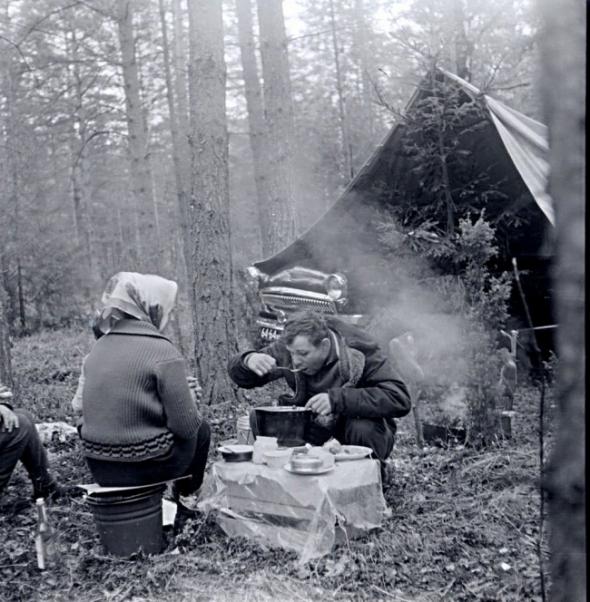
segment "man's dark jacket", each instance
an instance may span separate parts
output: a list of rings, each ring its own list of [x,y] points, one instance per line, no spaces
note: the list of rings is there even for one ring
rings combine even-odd
[[[403,417],[409,413],[411,405],[408,389],[376,342],[363,330],[332,317],[326,319],[329,328],[345,345],[362,353],[365,359],[364,368],[360,378],[353,387],[335,387],[327,390],[334,415],[354,418],[385,418],[394,433],[396,429],[394,418]],[[292,373],[276,371],[260,377],[244,365],[244,359],[252,350],[231,357],[228,368],[230,376],[237,385],[247,389],[262,386],[283,376],[292,390],[297,387],[295,377]],[[279,340],[258,351],[276,358],[277,366],[292,368],[291,358],[283,341]],[[308,399],[303,399],[299,403],[303,406]],[[319,391],[311,391],[308,398]],[[307,378],[301,372],[298,377]]]

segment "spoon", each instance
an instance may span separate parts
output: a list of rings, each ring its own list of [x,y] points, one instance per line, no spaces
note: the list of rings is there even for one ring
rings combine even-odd
[[[289,372],[292,374],[296,374],[302,371],[302,369],[294,369],[286,367],[279,366],[275,366],[277,367],[273,368],[273,372],[278,373]]]

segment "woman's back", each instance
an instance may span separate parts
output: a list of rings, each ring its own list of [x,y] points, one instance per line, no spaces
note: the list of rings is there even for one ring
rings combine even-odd
[[[199,419],[187,385],[183,358],[171,343],[151,324],[137,320],[119,320],[109,333],[96,342],[85,363],[85,381],[83,393],[83,409],[84,419],[82,434],[87,454],[91,457],[132,457],[136,459],[154,457],[171,446],[176,424],[181,423],[181,431],[192,425],[189,432],[197,432]]]

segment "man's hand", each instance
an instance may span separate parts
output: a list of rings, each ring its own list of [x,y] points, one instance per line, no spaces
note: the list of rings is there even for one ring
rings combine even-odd
[[[9,432],[12,432],[13,429],[19,427],[19,421],[18,417],[14,412],[4,405],[0,405],[0,421],[2,426],[2,430]]]
[[[275,358],[267,354],[254,352],[246,356],[244,362],[247,368],[248,368],[259,376],[263,376],[267,374],[276,367],[276,362]]]
[[[310,398],[307,402],[305,407],[311,409],[315,413],[324,416],[326,416],[332,413],[332,409],[328,393],[319,393]]]

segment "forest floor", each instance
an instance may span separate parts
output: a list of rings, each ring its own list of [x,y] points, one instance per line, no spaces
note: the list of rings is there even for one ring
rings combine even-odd
[[[168,535],[166,552],[158,556],[123,559],[106,556],[100,547],[92,516],[82,498],[52,503],[50,513],[58,532],[59,561],[52,569],[41,573],[36,567],[33,537],[37,519],[33,505],[15,513],[15,500],[29,497],[31,489],[24,471],[19,467],[0,500],[0,600],[139,601],[173,600],[257,602],[351,600],[394,601],[541,600],[539,550],[543,549],[543,565],[547,574],[546,526],[540,543],[538,414],[540,394],[537,389],[523,385],[516,396],[512,441],[503,441],[483,452],[459,446],[417,448],[411,417],[399,421],[399,433],[393,455],[394,481],[384,496],[393,512],[381,528],[336,548],[325,558],[300,566],[294,553],[263,548],[244,539],[227,539],[210,514],[188,522],[177,536]],[[14,405],[32,411],[40,421],[63,420],[75,424],[69,405],[76,385],[81,360],[91,345],[90,337],[70,330],[33,336],[16,341],[12,356],[17,385]],[[67,445],[56,443],[49,446],[52,468],[62,483],[71,484],[91,481],[76,442]],[[246,406],[235,408],[223,403],[205,412],[213,428],[212,451],[219,441],[235,435],[236,417],[245,413]],[[554,414],[550,390],[546,402],[546,430],[550,432]]]

